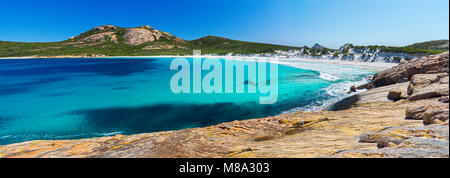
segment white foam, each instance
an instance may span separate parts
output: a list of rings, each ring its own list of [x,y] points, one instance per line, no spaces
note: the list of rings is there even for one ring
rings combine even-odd
[[[333,76],[333,75],[322,72],[320,72],[320,76],[319,77],[325,80],[332,81],[336,81],[340,79],[339,77]]]
[[[112,136],[123,133],[121,132],[112,132],[108,133],[101,133],[97,135],[106,136]]]
[[[269,59],[268,62],[275,63],[301,69],[316,71],[320,73],[319,77],[325,80],[333,82],[343,79],[348,80],[332,84],[328,87],[323,89],[324,91],[324,95],[318,97],[323,97],[325,100],[319,100],[306,106],[294,108],[282,113],[290,113],[298,111],[305,111],[310,112],[322,110],[346,98],[366,90],[359,90],[350,94],[347,93],[352,86],[359,86],[369,82],[370,75],[377,71],[374,66],[379,67],[376,69],[385,68],[392,65],[385,63],[367,63],[359,62],[351,63],[339,62],[335,63],[313,60],[309,61],[288,59]],[[262,59],[241,58],[241,59],[232,58],[235,60],[252,61],[257,61]],[[361,75],[368,75],[365,77],[361,78]],[[371,67],[366,66],[362,64],[367,64]]]
[[[282,114],[286,113],[290,113],[298,111],[303,111],[310,112],[323,110],[328,107],[346,98],[357,94],[365,91],[367,90],[359,90],[355,92],[349,94],[348,92],[351,86],[359,86],[365,84],[369,82],[366,78],[358,81],[346,81],[332,84],[328,87],[322,90],[326,91],[325,92],[325,95],[329,95],[327,96],[320,96],[323,97],[328,97],[328,99],[320,100],[310,104],[306,106],[294,108],[290,110],[283,112]]]

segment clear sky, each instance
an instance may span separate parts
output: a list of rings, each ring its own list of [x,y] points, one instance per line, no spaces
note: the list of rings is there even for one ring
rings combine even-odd
[[[99,25],[111,24],[123,27],[134,27],[148,24],[157,29],[169,32],[186,40],[190,40],[209,35],[220,36],[240,40],[300,46],[306,45],[310,46],[317,42],[327,47],[336,48],[345,43],[352,43],[358,45],[383,45],[400,46],[423,41],[449,38],[449,0],[443,0],[183,0],[161,0],[157,1],[149,0],[118,0],[16,0],[12,1],[0,0],[0,40],[7,41],[42,42],[63,40],[81,33]]]

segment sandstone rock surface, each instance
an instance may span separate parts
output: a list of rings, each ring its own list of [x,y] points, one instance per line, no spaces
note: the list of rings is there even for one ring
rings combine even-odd
[[[448,78],[449,78],[448,73],[441,73],[437,74],[418,74],[413,76],[408,87],[408,94],[412,96],[409,97],[410,100],[419,100],[443,96],[447,96],[449,95],[449,91]]]
[[[448,96],[449,94],[449,88],[448,84],[431,84],[426,87],[416,90],[409,98],[409,100],[420,100],[424,99],[437,97],[444,96]]]
[[[448,85],[448,73],[440,73],[438,74],[418,74],[414,75],[411,79],[410,84],[408,87],[408,95],[412,95],[414,92],[415,91],[428,86],[431,84],[439,82],[442,78],[443,83],[441,84],[445,84],[446,79]]]
[[[393,84],[398,83],[406,82],[410,80],[414,75],[419,74],[426,74],[445,73],[449,72],[449,52],[445,52],[437,55],[427,56],[423,57],[409,61],[408,63],[400,64],[384,71],[375,74],[373,78],[371,83],[372,87],[379,87]]]
[[[402,96],[402,90],[400,89],[392,89],[394,90],[390,90],[387,96],[388,99],[396,101],[401,99],[402,98],[401,94]]]
[[[349,150],[340,152],[332,157],[374,157],[397,158],[442,158],[449,157],[449,133],[448,122],[446,126],[445,124],[439,125],[422,126],[412,127],[390,127],[374,133],[360,135],[360,142],[376,143],[380,149],[358,150]]]

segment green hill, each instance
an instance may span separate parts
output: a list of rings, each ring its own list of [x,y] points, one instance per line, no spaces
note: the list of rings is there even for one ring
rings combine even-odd
[[[433,41],[429,41],[420,43],[416,43],[411,45],[408,45],[407,47],[419,49],[424,49],[438,51],[444,51],[449,50],[449,40],[435,40]]]
[[[201,49],[203,53],[214,53],[222,55],[229,53],[251,54],[268,53],[273,53],[277,50],[302,49],[299,47],[285,46],[279,45],[269,44],[250,42],[241,41],[228,39],[226,38],[211,36],[206,36],[208,37],[203,37],[199,39],[190,41],[193,48],[197,49]]]
[[[167,32],[160,31],[147,25],[133,28],[124,28],[111,25],[103,25],[94,28],[77,36],[71,38],[60,42],[34,43],[16,42],[0,41],[0,57],[42,56],[60,56],[64,55],[85,56],[96,56],[100,55],[113,56],[139,56],[162,55],[192,55],[192,50],[197,49],[202,50],[202,54],[211,54],[224,55],[230,53],[250,54],[273,53],[277,50],[301,49],[305,48],[307,54],[316,55],[328,54],[331,49],[311,49],[306,47],[298,47],[233,40],[225,38],[212,36],[207,36],[196,40],[186,41]],[[397,52],[411,54],[434,54],[439,53],[448,49],[448,40],[439,40],[413,44],[408,46],[402,47],[368,46],[371,48],[378,48],[385,52]]]
[[[159,55],[192,55],[192,49],[199,49],[208,54],[214,53],[219,54],[224,54],[233,52],[245,54],[256,53],[272,53],[276,50],[301,49],[297,47],[293,47],[259,43],[247,42],[209,36],[190,41],[186,41],[168,33],[154,29],[147,25],[134,28],[124,28],[111,25],[103,25],[92,29],[79,35],[63,41],[46,43],[34,43],[14,42],[0,41],[0,57],[38,56],[82,55],[91,56],[95,55],[118,56],[136,56]]]

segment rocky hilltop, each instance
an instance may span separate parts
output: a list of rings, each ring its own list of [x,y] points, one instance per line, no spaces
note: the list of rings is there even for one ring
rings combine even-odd
[[[0,157],[10,158],[47,157],[148,157],[156,158],[161,157],[282,157],[391,157],[449,157],[449,95],[449,75],[448,70],[449,52],[425,57],[405,63],[379,73],[374,76],[372,81],[364,87],[354,87],[360,89],[369,88],[369,90],[337,103],[332,111],[299,112],[264,118],[230,122],[203,128],[196,128],[174,131],[105,137],[76,140],[58,140],[32,141],[0,146]]]
[[[75,37],[70,38],[66,43],[78,43],[77,47],[88,46],[95,46],[104,45],[101,47],[107,47],[105,46],[112,43],[117,44],[121,43],[129,45],[139,45],[146,44],[144,48],[149,48],[153,49],[158,48],[162,49],[164,48],[169,49],[175,47],[179,47],[183,48],[182,44],[186,43],[185,41],[167,32],[160,31],[155,29],[148,25],[143,26],[134,28],[123,28],[112,25],[103,25],[94,28],[90,30]],[[158,43],[151,43],[153,42],[160,42]]]

